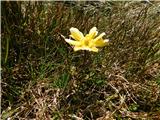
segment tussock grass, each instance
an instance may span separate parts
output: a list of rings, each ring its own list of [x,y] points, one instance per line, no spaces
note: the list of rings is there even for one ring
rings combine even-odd
[[[2,84],[2,119],[40,119],[44,120],[49,119],[81,119],[90,120],[138,119],[159,119],[160,105],[160,61],[160,39],[160,19],[159,2],[107,2],[78,2],[74,1],[58,2],[11,2],[2,2],[2,33]],[[91,53],[87,51],[83,51],[73,52],[72,48],[64,40],[61,35],[68,37],[70,28],[75,27],[86,33],[94,26],[96,26],[100,32],[105,32],[110,41],[109,45],[105,47],[98,53]]]

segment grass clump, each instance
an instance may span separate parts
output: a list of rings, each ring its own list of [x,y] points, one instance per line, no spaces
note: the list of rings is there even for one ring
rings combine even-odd
[[[2,12],[1,16],[2,20],[2,78],[2,119],[10,118],[15,119],[75,119],[93,120],[136,119],[159,119],[160,105],[160,78],[159,80],[160,72],[160,44],[159,40],[160,36],[160,19],[159,2],[114,2],[108,1],[104,2],[88,1],[72,1],[50,2],[9,2],[2,1]],[[74,52],[72,48],[66,43],[61,34],[68,37],[70,28],[74,27],[86,33],[95,25],[100,32],[106,32],[106,38],[110,39],[109,45],[101,49],[99,53],[93,53],[86,51],[80,51]]]

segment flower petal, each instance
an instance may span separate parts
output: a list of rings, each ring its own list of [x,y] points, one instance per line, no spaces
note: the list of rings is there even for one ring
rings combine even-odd
[[[94,27],[89,31],[89,34],[93,32],[97,31],[97,29],[98,28]]]
[[[98,48],[94,47],[90,47],[92,48],[85,46],[80,46],[82,47],[78,46],[75,46],[74,49],[74,51],[82,50],[86,50],[96,52],[98,52]]]
[[[94,47],[92,47],[90,51],[97,52],[98,52],[98,48]]]
[[[102,39],[102,37],[106,34],[104,32],[102,33],[97,37],[93,40],[96,41],[100,39]]]
[[[107,43],[108,41],[109,43],[109,39],[108,39],[103,40]]]
[[[74,47],[74,51],[82,50],[82,47],[76,46]]]
[[[71,35],[70,36],[74,39],[78,41],[80,41],[83,37],[84,39],[84,36],[82,32],[80,32],[77,28],[71,27],[73,28],[70,28]]]
[[[80,42],[69,39],[65,39],[65,41],[71,45],[75,45],[76,46],[80,45]]]
[[[95,46],[98,47],[103,47],[108,44],[107,43],[105,40],[101,39],[100,39],[96,41],[95,42]]]
[[[95,27],[93,27],[89,32],[89,34],[87,36],[92,39],[98,34],[97,28]]]

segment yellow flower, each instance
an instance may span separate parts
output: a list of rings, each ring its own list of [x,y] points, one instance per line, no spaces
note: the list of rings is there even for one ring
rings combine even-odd
[[[67,39],[64,40],[71,45],[75,46],[74,47],[74,51],[82,50],[86,50],[96,52],[98,52],[98,48],[96,47],[104,47],[106,44],[107,46],[107,44],[109,40],[107,38],[105,41],[102,37],[106,34],[104,32],[102,33],[98,36],[97,37],[98,32],[96,27],[93,27],[89,32],[89,34],[87,34],[84,36],[82,32],[81,32],[76,28],[72,28],[74,27],[70,28],[71,35],[69,36],[75,40]]]

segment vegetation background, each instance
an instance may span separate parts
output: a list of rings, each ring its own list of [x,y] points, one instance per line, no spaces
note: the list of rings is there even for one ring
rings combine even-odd
[[[1,46],[2,56],[1,60],[2,68],[2,102],[1,106],[2,110],[2,120],[9,118],[13,120],[33,119],[42,120],[68,120],[72,119],[81,120],[126,120],[137,119],[156,120],[160,119],[160,2],[152,1],[133,1],[117,2],[108,1],[104,2],[96,1],[58,1],[34,2],[28,1],[22,2],[1,1]],[[94,26],[98,28],[99,32],[106,32],[106,38],[110,39],[109,45],[103,48],[99,53],[95,53],[84,51],[73,52],[71,46],[67,44],[61,36],[61,34],[68,37],[70,27],[76,27],[85,34]]]

